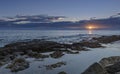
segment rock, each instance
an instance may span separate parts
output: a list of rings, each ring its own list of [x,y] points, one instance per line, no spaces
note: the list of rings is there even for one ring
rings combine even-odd
[[[62,71],[57,74],[68,74],[66,72]]]
[[[98,62],[100,63],[95,63],[92,65],[84,72],[81,74],[119,74],[120,72],[120,56],[111,56],[113,57],[103,58],[103,59]]]
[[[66,53],[69,54],[79,54],[79,51],[77,51],[67,50]]]
[[[0,60],[3,60],[5,57],[6,56],[0,56]]]
[[[120,62],[120,56],[111,56],[113,57],[104,58],[99,61],[99,62],[101,65],[101,66],[105,67],[116,63],[119,62]]]
[[[27,53],[28,50],[31,50],[35,52],[44,52],[51,51],[55,48],[62,48],[65,46],[56,42],[51,41],[37,40],[31,40],[33,41],[24,42],[20,42],[12,43],[4,46],[6,47],[4,48],[8,48],[14,51],[15,53],[15,51],[19,51],[20,52],[21,51],[25,53]]]
[[[74,50],[83,51],[81,50],[85,50],[87,49],[83,48],[84,47],[78,44],[79,43],[74,43],[73,45],[72,43],[71,49]]]
[[[109,66],[105,67],[108,73],[113,74],[118,73],[116,72],[120,72],[120,62],[118,62],[114,64]]]
[[[13,60],[14,61],[5,68],[9,68],[11,71],[12,72],[17,72],[28,68],[29,66],[29,62],[22,58],[15,58],[17,59]]]
[[[0,60],[0,68],[3,64]]]
[[[54,64],[48,65],[45,66],[47,70],[51,70],[55,68],[62,67],[60,66],[66,65],[66,62],[59,62]]]
[[[113,57],[104,58],[98,62],[102,65],[101,66],[105,68],[107,72],[111,74],[116,74],[114,73],[120,72],[120,56],[111,56]]]
[[[84,41],[77,43],[73,43],[73,46],[76,46],[76,48],[81,48],[81,49],[84,47],[95,48],[102,47],[100,43],[96,42]],[[84,50],[85,49],[83,49],[83,50]]]
[[[51,54],[49,55],[53,58],[59,58],[63,56],[64,55],[62,51],[56,51]]]
[[[107,72],[99,63],[95,63],[93,64],[86,70],[81,74],[110,74],[108,73]]]
[[[48,58],[50,56],[48,55],[44,55],[36,52],[32,52],[28,54],[30,57],[37,58]]]
[[[101,43],[109,43],[120,40],[120,35],[114,35],[110,36],[102,36],[97,38],[93,38],[93,40],[95,40]]]

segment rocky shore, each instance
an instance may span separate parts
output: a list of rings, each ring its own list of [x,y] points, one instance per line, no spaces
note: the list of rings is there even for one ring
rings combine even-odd
[[[120,74],[119,71],[120,73],[120,56],[111,56],[113,57],[104,58],[100,60],[100,61],[93,64],[86,70],[81,74]]]
[[[95,38],[92,38],[92,39],[88,41],[89,40],[84,40],[76,43],[68,44],[63,44],[52,41],[39,40],[37,39],[25,42],[19,42],[8,44],[3,47],[0,48],[0,66],[2,66],[6,64],[8,64],[8,66],[6,68],[10,69],[13,72],[17,72],[28,68],[30,63],[25,59],[28,58],[40,58],[45,59],[43,58],[48,58],[50,57],[55,59],[60,58],[66,54],[64,53],[69,54],[77,54],[81,51],[85,51],[89,49],[90,48],[103,48],[102,44],[110,43],[116,41],[120,40],[120,36],[118,35],[114,35],[112,36],[103,36]],[[110,74],[111,69],[113,69],[116,64],[116,63],[112,65],[108,66],[105,66],[107,65],[105,64],[109,62],[105,62],[100,61],[100,63],[96,63],[91,66],[87,70],[82,74]],[[96,65],[99,69],[101,69],[94,73],[92,73],[86,72],[88,71],[95,70],[90,68],[92,67],[96,67]],[[45,52],[53,52],[49,54],[42,54]],[[54,64],[52,65],[47,65],[52,68],[52,66],[54,66]],[[57,65],[58,66],[62,65],[61,64],[61,63]],[[61,72],[60,74],[66,74],[62,72]],[[118,70],[117,71],[115,70],[114,72],[117,72]],[[117,60],[117,64],[119,64],[118,62]],[[111,59],[113,60],[117,59],[115,58],[116,59]],[[10,64],[7,63],[11,62],[10,63]],[[101,71],[105,70],[104,71],[104,72]],[[106,70],[103,69],[105,68]]]

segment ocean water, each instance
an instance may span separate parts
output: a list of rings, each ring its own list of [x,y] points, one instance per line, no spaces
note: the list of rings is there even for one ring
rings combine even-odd
[[[29,68],[19,72],[15,73],[10,72],[10,70],[5,68],[7,66],[5,65],[0,68],[0,74],[57,74],[62,71],[64,71],[68,74],[80,74],[92,64],[99,61],[103,58],[105,57],[116,56],[120,56],[120,41],[118,41],[113,43],[107,44],[102,45],[106,47],[107,48],[90,48],[89,47],[90,51],[80,51],[80,53],[78,54],[66,54],[62,57],[57,59],[51,58],[47,58],[42,61],[35,61],[35,59],[31,58],[30,58],[26,60],[30,61],[30,66]],[[0,30],[0,45],[1,47],[5,45],[6,44],[13,42],[29,40],[34,39],[44,39],[58,42],[63,43],[71,43],[83,40],[84,39],[90,39],[91,37],[95,37],[103,35],[120,35],[120,31],[118,30],[91,30],[93,31],[85,30],[48,30],[44,31],[38,30]],[[61,66],[60,68],[56,68],[52,70],[48,70],[43,66],[52,64],[63,61],[67,63],[66,64],[65,66]],[[50,52],[46,53],[43,54],[49,54]],[[40,66],[41,68],[38,67]]]
[[[35,39],[43,39],[55,41],[63,43],[70,43],[82,40],[82,39],[86,39],[92,37],[102,35],[120,35],[120,30],[0,30],[0,47],[2,47],[7,44],[14,42],[20,41],[24,40],[23,41],[27,40],[26,41],[28,40]]]

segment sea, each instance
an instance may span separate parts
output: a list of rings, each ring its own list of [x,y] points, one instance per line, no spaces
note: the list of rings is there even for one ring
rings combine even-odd
[[[19,72],[15,73],[10,72],[10,70],[5,68],[7,66],[5,65],[1,67],[0,68],[0,74],[57,74],[62,71],[66,72],[68,74],[80,74],[84,71],[92,64],[99,61],[103,58],[113,56],[120,56],[120,41],[117,41],[117,42],[106,44],[104,44],[102,45],[106,47],[104,48],[90,48],[89,47],[90,51],[80,51],[80,53],[78,54],[66,54],[62,57],[57,59],[51,58],[47,58],[42,61],[35,61],[35,59],[31,58],[30,58],[26,60],[30,61],[30,66],[29,68]],[[98,37],[104,35],[108,36],[109,35],[120,35],[120,30],[0,30],[0,47],[4,47],[4,45],[11,43],[22,41],[27,41],[35,39],[42,39],[51,41],[55,41],[61,43],[72,44],[70,43],[78,42],[82,40],[88,40],[93,37]],[[62,66],[61,67],[50,70],[46,70],[45,65],[48,65],[56,63],[62,61],[66,62],[66,65]],[[43,54],[49,54],[50,52],[46,53]]]
[[[26,41],[34,39],[43,39],[47,40],[56,41],[62,43],[70,43],[78,41],[92,37],[96,36],[105,35],[120,35],[120,30],[0,30],[0,47],[2,47],[7,44],[20,41]]]

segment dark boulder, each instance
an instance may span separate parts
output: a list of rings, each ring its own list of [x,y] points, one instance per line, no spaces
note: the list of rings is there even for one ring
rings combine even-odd
[[[118,62],[114,64],[109,66],[105,67],[108,73],[113,74],[118,73],[116,72],[120,72],[120,62]]]
[[[105,67],[116,63],[119,62],[120,62],[120,56],[111,56],[113,57],[104,58],[99,61],[99,62],[101,65],[101,66]]]
[[[86,70],[81,74],[110,74],[108,73],[107,72],[99,63],[95,63],[93,64]]]
[[[120,72],[120,56],[111,56],[113,57],[103,58],[103,59],[98,62],[100,63],[95,63],[93,64],[84,72],[81,74],[120,74],[117,72]]]

